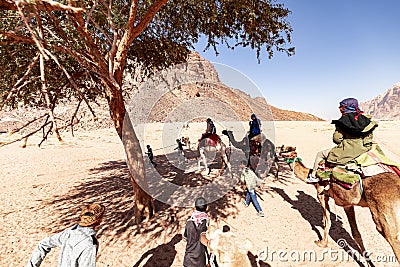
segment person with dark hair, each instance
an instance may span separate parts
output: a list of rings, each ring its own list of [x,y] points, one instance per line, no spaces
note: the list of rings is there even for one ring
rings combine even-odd
[[[216,128],[213,122],[210,118],[207,118],[206,123],[207,121],[207,125],[205,133],[204,132],[199,140],[200,141],[206,138],[209,138],[211,135],[216,134]]]
[[[55,247],[61,247],[60,254],[58,261],[58,267],[95,267],[99,243],[95,236],[96,234],[95,228],[100,224],[105,210],[105,206],[98,204],[90,204],[92,205],[83,206],[80,215],[78,224],[63,231],[42,240],[41,240],[36,248],[33,252],[29,261],[26,266],[29,267],[39,267],[47,254]]]
[[[373,141],[373,131],[378,126],[377,122],[371,120],[371,117],[363,114],[359,107],[357,99],[353,98],[346,98],[339,103],[339,109],[342,115],[338,120],[333,120],[331,124],[335,124],[335,131],[333,135],[333,142],[337,145],[331,149],[324,150],[317,153],[312,172],[307,179],[307,183],[316,183],[320,179],[316,177],[316,173],[319,163],[324,159],[328,164],[339,165],[344,165],[355,159],[357,157],[371,149]]]
[[[242,170],[240,177],[240,181],[246,184],[246,197],[244,202],[243,200],[243,204],[247,207],[248,207],[251,201],[252,201],[257,211],[258,216],[263,217],[264,217],[264,214],[260,205],[257,199],[257,196],[255,190],[258,185],[259,184],[263,183],[263,181],[257,177],[257,175],[248,167],[247,166],[247,161],[243,160],[242,162],[241,160],[240,166]]]
[[[198,140],[199,142],[203,140],[204,139],[209,138],[215,135],[216,133],[216,128],[213,122],[210,118],[207,118],[206,123],[207,121],[207,125],[205,133],[202,133],[201,138]]]
[[[183,161],[187,162],[187,160],[184,154],[183,149],[184,144],[182,143],[180,139],[176,139],[176,141],[178,145],[174,150],[178,150],[177,153],[178,164],[179,163],[181,163]]]
[[[206,236],[206,232],[208,228],[209,222],[209,218],[206,212],[207,208],[207,201],[202,197],[200,197],[195,200],[195,209],[190,217],[187,221],[184,233],[184,238],[187,242],[184,256],[183,265],[185,267],[206,267],[206,258],[207,246],[209,245],[209,241]]]
[[[230,232],[230,227],[228,225],[224,225],[222,229],[222,232]]]
[[[213,122],[210,118],[207,118],[206,122],[207,122],[206,134],[216,134],[216,128]]]
[[[248,137],[250,141],[251,140],[253,139],[257,136],[261,134],[261,123],[260,118],[259,120],[255,114],[252,114],[251,116],[251,120],[249,123],[250,128]],[[259,142],[261,142],[260,140]]]
[[[145,146],[147,147],[147,151],[146,153],[150,161],[153,165],[155,167],[158,165],[153,161],[154,157],[152,149],[150,145]]]

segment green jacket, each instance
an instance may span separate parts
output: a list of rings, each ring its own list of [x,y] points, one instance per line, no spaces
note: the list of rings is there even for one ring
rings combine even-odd
[[[242,171],[240,177],[240,181],[245,183],[248,190],[254,190],[257,186],[263,182],[262,180],[258,178],[256,174],[250,169],[248,167],[244,167]]]
[[[339,123],[335,123],[336,125],[336,129],[333,135],[333,142],[338,145],[331,149],[328,155],[327,160],[328,162],[341,165],[344,165],[353,160],[357,157],[366,152],[370,150],[372,144],[373,138],[373,131],[378,125],[378,123],[374,121],[370,121],[359,133],[353,132],[349,133],[345,127]],[[364,116],[369,119],[369,116]]]

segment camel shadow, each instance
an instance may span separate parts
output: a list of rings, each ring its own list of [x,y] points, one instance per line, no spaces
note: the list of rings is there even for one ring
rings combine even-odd
[[[298,190],[297,200],[292,199],[285,193],[283,189],[274,187],[273,186],[272,190],[282,197],[285,201],[292,205],[293,209],[297,210],[304,219],[310,223],[311,229],[317,234],[319,241],[323,238],[317,227],[318,226],[322,228],[324,227],[322,221],[323,217],[322,210],[320,203],[313,197],[303,192]],[[329,231],[330,237],[338,244],[344,240],[345,240],[347,245],[344,247],[338,245],[338,248],[343,250],[359,264],[359,266],[365,266],[351,250],[352,249],[361,253],[359,248],[352,237],[343,226],[342,218],[333,212],[331,211],[330,217],[332,225]]]
[[[141,257],[132,267],[137,267],[141,266],[146,267],[165,266],[172,266],[177,252],[174,246],[182,240],[182,234],[176,234],[168,243],[160,245],[156,247],[149,250],[141,256]],[[145,264],[141,265],[145,260],[146,260]]]

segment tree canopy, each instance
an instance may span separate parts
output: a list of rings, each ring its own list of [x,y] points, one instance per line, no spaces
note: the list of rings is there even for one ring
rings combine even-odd
[[[127,66],[127,58],[140,63],[144,70],[156,70],[177,63],[184,62],[188,54],[201,37],[208,39],[206,49],[213,49],[218,54],[218,47],[223,46],[233,49],[237,47],[248,47],[254,50],[258,59],[263,52],[272,57],[276,51],[292,55],[295,49],[290,46],[292,30],[288,18],[290,11],[274,0],[206,0],[202,1],[190,0],[4,0],[0,0],[0,63],[2,67],[2,79],[0,85],[0,108],[8,107],[15,108],[20,104],[46,108],[47,113],[39,118],[45,139],[50,131],[54,131],[60,140],[59,129],[73,125],[73,119],[65,122],[57,121],[53,113],[54,109],[60,102],[78,99],[77,111],[82,103],[88,106],[99,96],[107,101],[111,117],[114,122],[116,131],[122,140],[124,119],[126,112],[122,90],[123,74]],[[128,160],[136,162],[137,177],[144,177],[140,147],[134,135],[127,151]],[[148,207],[148,198],[137,197],[137,201]],[[133,187],[137,189],[137,184],[132,180]],[[145,75],[147,71],[143,71],[137,75]]]
[[[0,0],[0,63],[4,67],[0,89],[4,96],[11,88],[22,86],[16,82],[22,78],[31,64],[38,63],[36,56],[39,52],[44,55],[48,70],[46,74],[48,90],[60,100],[71,95],[81,94],[90,98],[101,93],[102,79],[112,84],[112,76],[117,75],[117,84],[121,82],[121,69],[125,68],[126,58],[131,58],[151,68],[160,68],[170,64],[184,61],[188,52],[202,35],[206,38],[208,44],[205,49],[211,48],[218,52],[218,46],[223,45],[233,49],[238,46],[254,48],[258,59],[264,50],[271,58],[275,51],[284,52],[290,55],[295,51],[289,47],[291,28],[287,20],[290,11],[281,4],[276,4],[272,1],[196,1],[192,0],[174,1],[129,1],[125,0],[109,1],[105,0],[83,1],[22,1]],[[40,105],[44,103],[43,99],[38,98],[35,88],[41,88],[38,68],[32,65],[32,69],[24,81],[26,85],[13,96],[14,104],[22,100],[25,104]],[[78,93],[65,73],[73,77],[77,87],[82,93]],[[82,82],[89,79],[93,81],[90,88]]]

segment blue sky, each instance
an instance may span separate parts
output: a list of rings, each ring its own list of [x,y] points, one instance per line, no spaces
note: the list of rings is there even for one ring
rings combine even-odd
[[[333,0],[329,1],[321,0],[278,0],[293,12],[288,19],[293,27],[292,44],[296,49],[296,55],[289,57],[279,52],[270,60],[265,53],[259,65],[255,52],[249,49],[239,48],[232,51],[223,47],[218,48],[220,53],[217,57],[212,50],[203,52],[204,44],[199,43],[197,50],[203,57],[212,62],[226,65],[240,72],[255,84],[269,103],[280,108],[311,113],[327,120],[339,117],[338,104],[342,98],[355,97],[361,101],[369,100],[384,92],[400,80],[400,0]],[[222,81],[230,86],[246,90],[231,76],[224,77],[220,74]]]

